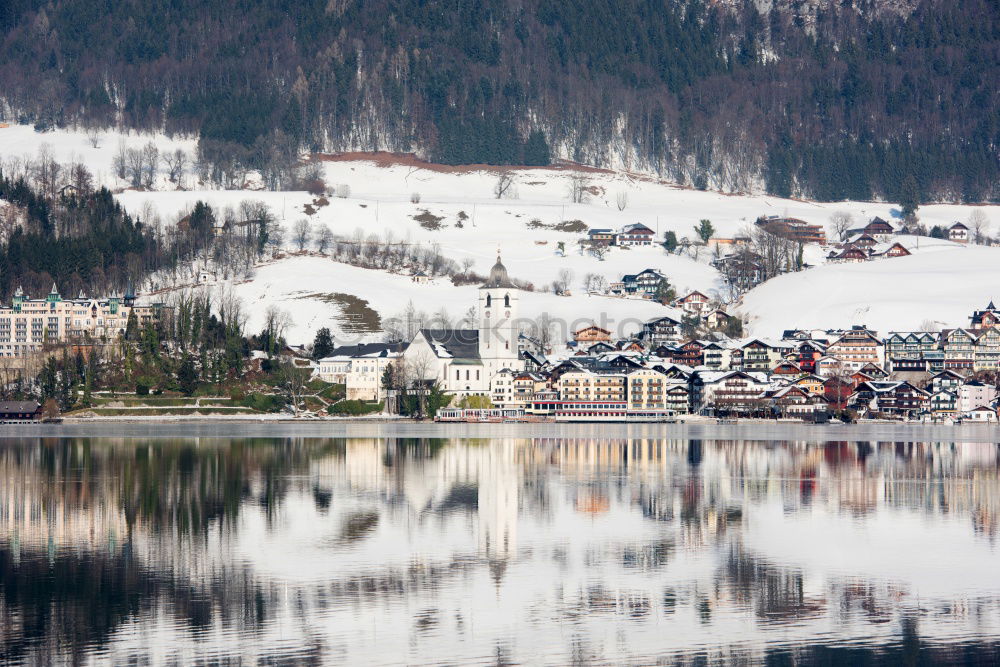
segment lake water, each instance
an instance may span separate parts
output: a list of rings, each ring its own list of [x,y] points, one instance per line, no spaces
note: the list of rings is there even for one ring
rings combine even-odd
[[[124,424],[0,429],[0,663],[219,664],[856,664],[937,663],[996,664],[1000,659],[1000,462],[995,428],[709,426],[446,426],[385,424],[214,426]]]

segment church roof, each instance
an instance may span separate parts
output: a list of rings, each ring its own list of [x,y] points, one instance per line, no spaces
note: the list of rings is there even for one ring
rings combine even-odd
[[[385,357],[391,355],[392,353],[404,350],[409,345],[406,343],[363,343],[355,345],[336,347],[327,358],[340,357],[348,357],[352,358],[367,357]]]
[[[491,270],[488,278],[481,288],[509,288],[516,289],[516,287],[509,278],[507,270],[502,263],[498,254],[497,261]]]
[[[436,356],[440,358],[469,359],[480,360],[479,349],[479,337],[480,333],[478,329],[422,329],[421,332],[434,350]]]

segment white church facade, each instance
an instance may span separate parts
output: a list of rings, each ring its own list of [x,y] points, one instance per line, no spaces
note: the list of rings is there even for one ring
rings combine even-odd
[[[487,280],[479,289],[476,329],[421,329],[407,347],[403,357],[410,371],[425,380],[437,380],[445,391],[460,396],[479,394],[489,395],[491,378],[503,369],[522,370],[524,365],[519,353],[519,335],[518,322],[519,290],[510,279],[499,255]]]

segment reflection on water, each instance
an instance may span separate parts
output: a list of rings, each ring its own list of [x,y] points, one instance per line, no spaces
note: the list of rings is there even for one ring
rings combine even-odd
[[[152,439],[38,438],[0,440],[0,663],[92,662],[345,664],[674,663],[796,663],[995,662],[1000,659],[1000,578],[997,539],[1000,498],[998,446],[972,443],[832,442],[636,439]]]

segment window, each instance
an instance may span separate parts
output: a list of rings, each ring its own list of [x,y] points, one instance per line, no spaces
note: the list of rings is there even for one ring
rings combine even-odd
[[[491,307],[491,303],[492,299],[491,300],[491,295],[487,294],[486,299],[486,306],[487,308]]]
[[[508,293],[504,298],[504,303],[505,307],[509,308],[510,306],[510,297]]]

